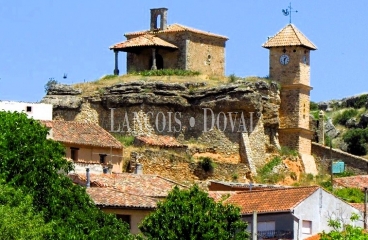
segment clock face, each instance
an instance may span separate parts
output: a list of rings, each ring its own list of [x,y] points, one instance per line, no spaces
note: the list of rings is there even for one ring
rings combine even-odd
[[[279,60],[282,65],[287,65],[289,62],[289,56],[285,54],[281,55]]]

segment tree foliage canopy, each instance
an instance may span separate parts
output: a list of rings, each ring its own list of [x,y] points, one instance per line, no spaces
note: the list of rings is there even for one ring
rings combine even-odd
[[[363,231],[363,229],[349,224],[343,224],[341,221],[337,220],[330,219],[328,223],[328,226],[332,227],[334,229],[328,233],[327,234],[324,230],[320,235],[320,240],[368,240],[368,233]],[[356,214],[353,214],[350,219],[353,222],[357,221],[360,217]]]
[[[214,239],[218,240],[239,239],[246,239],[249,233],[245,231],[247,224],[240,219],[240,209],[231,205],[224,205],[221,203],[216,203],[213,199],[209,198],[207,194],[199,189],[198,186],[194,186],[188,190],[180,190],[177,186],[172,190],[165,201],[158,203],[157,210],[144,219],[142,223],[139,227],[143,234],[150,239],[158,239],[167,240],[178,239],[203,240]]]
[[[45,239],[126,239],[130,237],[127,227],[114,216],[105,214],[97,208],[87,194],[84,188],[73,184],[71,180],[63,174],[69,172],[72,168],[71,164],[65,160],[65,149],[60,143],[47,139],[48,129],[38,121],[27,118],[26,114],[20,113],[13,113],[0,111],[0,172],[7,184],[20,189],[24,194],[32,199],[32,204],[37,218],[38,214],[42,214],[44,222],[52,227],[52,232],[45,232]]]

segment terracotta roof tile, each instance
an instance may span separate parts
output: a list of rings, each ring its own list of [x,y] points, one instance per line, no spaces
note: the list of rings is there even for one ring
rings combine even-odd
[[[220,35],[204,31],[189,27],[179,24],[174,24],[167,26],[168,27],[164,30],[157,31],[153,31],[147,30],[134,32],[125,34],[126,37],[132,37],[147,34],[147,33],[154,34],[168,33],[183,32],[191,32],[200,34],[204,35],[209,36],[220,38],[226,40],[228,40],[229,39],[225,36]]]
[[[335,178],[333,179],[334,185],[340,186],[341,187],[358,188],[362,190],[364,190],[365,187],[368,187],[368,175],[360,175],[356,176],[344,177],[339,178]]]
[[[176,186],[187,188],[185,186],[170,180],[161,177],[156,175],[140,174],[135,174],[123,173],[121,174],[90,174],[90,186],[93,187],[111,188],[121,192],[139,196],[160,197],[166,197],[175,185]],[[80,174],[74,173],[69,175],[73,182],[85,186],[86,184],[86,178],[85,174]]]
[[[318,234],[311,236],[305,239],[306,240],[319,240],[320,239],[320,235]]]
[[[316,50],[317,48],[306,36],[293,25],[289,24],[281,30],[274,36],[270,38],[267,42],[263,44],[263,47],[268,48],[274,47],[293,46],[303,46],[308,48],[312,50]]]
[[[107,147],[111,147],[117,149],[123,149],[122,144],[117,140],[109,133],[97,124],[89,123],[85,123],[73,121],[57,121],[59,120],[47,121],[40,121],[47,127],[52,129],[52,138],[56,141],[64,143],[86,145],[90,146]]]
[[[274,189],[254,191],[239,192],[226,200],[225,203],[228,203],[236,205],[240,207],[242,215],[252,214],[256,209],[258,213],[286,212],[290,211],[305,199],[320,188],[317,186],[313,186],[309,187],[301,187],[278,189]]]
[[[156,204],[159,199],[157,199],[150,197],[136,195],[109,188],[102,188],[93,187],[85,189],[97,206],[101,206],[133,208],[145,208],[152,209],[156,208]]]
[[[364,203],[349,203],[350,205],[362,212],[364,212]]]
[[[178,47],[154,35],[150,34],[143,34],[145,35],[138,36],[120,43],[118,43],[110,47],[110,49],[120,49],[125,50],[129,48],[139,47],[154,46],[159,46],[164,47],[177,49]]]
[[[208,194],[209,197],[213,199],[217,202],[221,200],[224,200],[237,193],[236,191],[209,191]]]
[[[186,145],[184,145],[178,142],[174,137],[157,135],[153,135],[149,136],[137,136],[136,139],[148,145],[154,146],[173,147],[186,147]]]

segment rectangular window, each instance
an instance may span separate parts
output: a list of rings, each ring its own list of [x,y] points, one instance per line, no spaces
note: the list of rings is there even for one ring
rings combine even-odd
[[[70,148],[71,152],[71,159],[74,161],[78,161],[78,152],[79,148],[70,147],[72,148]]]
[[[304,220],[302,222],[302,233],[305,234],[312,234],[312,221],[308,221]]]
[[[131,216],[129,215],[116,214],[116,218],[123,222],[126,222],[129,226],[130,230],[131,228]]]
[[[26,112],[28,113],[32,112],[32,106],[26,106]]]
[[[100,158],[100,163],[102,164],[106,164],[106,156],[108,155],[104,154],[99,154]]]
[[[258,222],[257,231],[274,231],[275,229],[275,222],[273,221],[269,221],[267,222]]]

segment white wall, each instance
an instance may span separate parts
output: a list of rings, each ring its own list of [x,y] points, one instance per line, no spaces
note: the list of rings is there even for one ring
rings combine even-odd
[[[27,114],[29,118],[32,118],[38,120],[52,120],[52,112],[53,108],[51,104],[39,103],[16,102],[14,102],[16,101],[0,101],[0,111],[22,112],[23,112]],[[29,107],[31,111],[27,112],[27,107]]]
[[[331,194],[320,188],[296,207],[294,210],[294,215],[296,218],[294,230],[299,230],[299,239],[303,239],[312,235],[325,231],[329,232],[331,229],[328,225],[328,220],[331,218],[336,219],[336,217],[343,220],[346,224],[350,224],[350,218],[352,213],[356,213],[360,216],[362,216],[361,212],[347,203]],[[302,234],[302,224],[303,220],[312,221],[312,234]],[[362,217],[353,225],[363,227]]]

